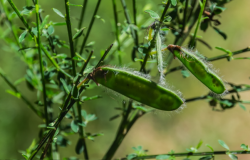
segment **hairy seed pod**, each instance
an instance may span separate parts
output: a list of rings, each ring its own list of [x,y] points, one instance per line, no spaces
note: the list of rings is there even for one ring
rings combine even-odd
[[[123,71],[125,70],[104,66],[106,67],[100,67],[95,70],[90,74],[89,78],[96,82],[97,84],[99,83],[106,87],[115,91],[125,96],[142,103],[157,109],[166,111],[170,111],[175,110],[181,106],[184,102],[176,93],[159,85],[154,82],[147,79],[141,76],[137,75],[132,72],[128,71]]]
[[[217,94],[223,94],[226,90],[224,83],[220,77],[212,71],[210,67],[204,62],[202,58],[195,53],[193,53],[190,51],[186,49],[176,45],[168,45],[168,50],[170,50],[174,55],[174,57],[177,57],[190,72],[205,85],[212,91]]]

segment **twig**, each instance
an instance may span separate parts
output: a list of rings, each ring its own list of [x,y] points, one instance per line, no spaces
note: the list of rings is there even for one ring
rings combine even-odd
[[[119,36],[118,21],[117,11],[116,6],[116,0],[112,0],[113,4],[114,17],[115,23],[115,33],[118,46],[118,53],[119,65],[123,64],[122,63],[121,54],[120,56],[121,46]]]
[[[41,49],[41,41],[39,25],[39,0],[36,0],[35,8],[36,12],[36,16],[37,30],[38,31],[37,36],[38,36],[37,39],[37,43],[39,56],[39,60],[41,76],[42,81],[43,95],[44,106],[45,120],[46,126],[48,126],[49,122],[47,108],[46,92],[45,79],[43,69],[43,63]]]
[[[195,156],[205,156],[222,155],[227,155],[227,153],[234,154],[250,154],[250,151],[246,151],[242,150],[240,151],[222,151],[206,152],[198,152],[194,153],[190,152],[184,153],[166,154],[161,154],[161,155],[165,155],[177,157]],[[149,159],[156,159],[157,156],[160,156],[158,155],[148,155],[146,156],[140,156],[132,158],[132,160]],[[120,160],[128,160],[127,158],[123,158]]]
[[[197,25],[195,30],[193,38],[190,45],[191,48],[194,46],[197,32],[200,25],[202,15],[206,4],[206,0],[203,0],[203,4],[202,4],[198,19]]]
[[[102,0],[98,0],[94,13],[93,13],[91,21],[89,26],[85,37],[84,38],[81,48],[79,54],[80,52],[80,56],[83,52],[83,48],[84,49],[90,33],[93,25],[96,18],[96,15],[100,5],[101,1]]]
[[[82,9],[80,19],[78,25],[78,29],[82,28],[83,21],[86,9],[88,0],[84,0]],[[77,46],[79,38],[78,37],[75,41],[75,48],[74,46],[76,52],[77,50]]]

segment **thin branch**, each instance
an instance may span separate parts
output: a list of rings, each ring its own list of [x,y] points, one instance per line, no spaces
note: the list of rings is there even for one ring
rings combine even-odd
[[[118,17],[116,5],[116,0],[112,0],[113,5],[113,9],[115,24],[115,33],[118,46],[118,53],[119,65],[123,64],[122,63],[121,54],[120,56],[121,46],[119,36],[118,20]]]
[[[198,152],[194,153],[190,152],[184,153],[166,154],[161,154],[161,155],[165,155],[177,157],[181,157],[194,156],[205,156],[222,155],[227,155],[228,153],[233,154],[250,154],[250,151],[246,151],[243,150],[239,151],[222,151],[206,152]],[[138,156],[131,159],[133,160],[150,159],[156,159],[157,156],[160,156],[158,155],[148,155],[146,156]],[[127,158],[123,158],[120,160],[128,160]]]
[[[86,34],[83,41],[81,48],[79,54],[80,52],[80,56],[83,52],[83,48],[84,49],[90,33],[93,25],[96,18],[96,15],[100,5],[101,1],[102,0],[98,0],[94,13],[93,13],[91,21]]]
[[[42,82],[43,94],[44,107],[45,121],[47,127],[49,123],[48,115],[47,106],[46,93],[45,79],[43,69],[43,63],[41,49],[41,43],[40,30],[39,25],[40,27],[39,20],[39,0],[36,0],[35,8],[36,12],[36,18],[37,28],[38,34],[37,32],[38,37],[37,38],[37,42],[39,57],[40,70]]]
[[[82,24],[83,24],[84,17],[86,10],[88,0],[84,0],[82,9],[80,19],[78,25],[78,29],[82,28]],[[74,46],[76,52],[77,50],[77,46],[79,38],[78,37],[75,41],[75,48]]]
[[[203,4],[202,4],[198,19],[197,25],[195,30],[193,38],[190,45],[191,48],[194,46],[197,33],[198,29],[200,25],[202,15],[206,4],[206,0],[203,0]]]

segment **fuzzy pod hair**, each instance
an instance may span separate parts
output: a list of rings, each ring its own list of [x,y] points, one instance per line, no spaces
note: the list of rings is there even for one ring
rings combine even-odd
[[[203,56],[197,53],[176,45],[168,45],[168,50],[169,50],[173,53],[175,58],[177,57],[182,63],[191,73],[214,93],[222,95],[227,91],[225,85],[223,81],[212,69],[210,64],[209,64],[205,61]]]
[[[100,83],[102,85],[123,95],[139,102],[160,110],[169,111],[176,110],[184,104],[184,100],[176,93],[169,89],[165,88],[146,78],[135,73],[121,69],[111,67],[103,66],[105,67],[100,67],[95,70],[89,77],[98,84]]]

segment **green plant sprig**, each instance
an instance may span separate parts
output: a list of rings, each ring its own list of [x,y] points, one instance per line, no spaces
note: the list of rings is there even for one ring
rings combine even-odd
[[[36,108],[25,96],[21,94],[14,84],[9,80],[3,72],[1,68],[0,70],[0,75],[4,80],[15,92],[20,94],[20,97],[27,105],[36,115],[43,119],[44,118],[44,114],[40,111],[36,109]]]
[[[72,98],[72,92],[70,92],[67,96],[66,100],[65,101],[61,111],[58,117],[53,126],[54,129],[50,130],[44,137],[40,142],[36,149],[35,150],[31,155],[29,158],[29,160],[32,160],[44,144],[49,138],[54,136],[56,130],[63,119],[70,109],[74,104],[77,100]],[[105,58],[106,57],[110,50],[113,45],[111,45],[105,52],[103,56],[101,58],[96,66],[97,69],[99,66]],[[83,73],[87,66],[93,53],[94,52],[91,52],[87,60],[81,70],[81,73]],[[81,85],[78,90],[78,94],[79,96],[86,87],[85,86],[81,87],[83,85]],[[76,79],[76,84],[78,84],[80,79],[80,77],[78,77],[77,81]],[[86,84],[90,81],[88,80],[84,80],[84,84]]]
[[[15,5],[12,0],[8,0],[8,1],[12,8],[18,16],[19,18],[25,26],[27,29],[30,35],[35,39],[36,39],[36,37],[32,31],[31,32],[31,27],[30,27],[25,19],[20,13],[16,6]],[[56,69],[64,74],[71,79],[73,79],[73,77],[66,72],[60,68],[56,61],[52,58],[48,51],[45,49],[43,45],[41,45],[41,49],[45,54],[47,57],[56,68]]]
[[[144,58],[143,62],[141,66],[140,71],[146,73],[145,68],[146,64],[150,54],[149,54],[151,51],[155,46],[156,42],[156,38],[159,31],[163,22],[164,18],[171,3],[172,2],[167,2],[167,4],[166,4],[163,12],[159,22],[159,26],[158,24],[154,34],[153,39],[152,38],[151,43],[147,50],[145,54],[146,54]]]
[[[207,61],[214,61],[226,58],[230,57],[229,56],[228,54],[223,54],[223,55],[212,57],[207,59]],[[182,66],[179,66],[172,68],[167,71],[166,69],[164,74],[166,75],[175,71],[177,71],[185,68]],[[246,52],[250,51],[250,47],[249,47],[236,51],[232,52],[232,53],[231,57],[232,56]]]

